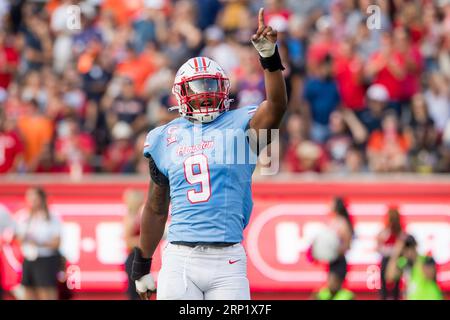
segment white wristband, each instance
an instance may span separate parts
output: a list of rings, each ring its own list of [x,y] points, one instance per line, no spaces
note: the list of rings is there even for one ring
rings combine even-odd
[[[275,52],[276,43],[274,43],[264,37],[260,37],[259,39],[255,40],[252,39],[251,41],[254,46],[260,55],[261,57],[266,58],[273,56]]]

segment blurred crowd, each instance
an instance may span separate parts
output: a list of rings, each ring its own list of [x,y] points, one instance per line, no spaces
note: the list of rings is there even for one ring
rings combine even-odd
[[[289,97],[289,108],[281,129],[280,154],[282,158],[282,171],[348,173],[371,172],[450,172],[450,0],[132,0],[47,0],[12,1],[0,0],[0,172],[70,173],[76,176],[92,172],[137,173],[148,172],[142,150],[147,131],[179,116],[167,109],[176,104],[171,89],[176,70],[190,57],[204,55],[216,60],[230,76],[233,108],[260,103],[265,96],[262,69],[249,40],[256,28],[258,8],[265,6],[267,23],[279,31],[279,45]]]

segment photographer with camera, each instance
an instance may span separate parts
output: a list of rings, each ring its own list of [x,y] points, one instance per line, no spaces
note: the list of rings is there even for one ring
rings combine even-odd
[[[386,270],[386,280],[389,282],[395,282],[403,276],[406,284],[405,297],[408,300],[443,300],[443,295],[436,279],[436,264],[434,260],[431,256],[423,256],[418,253],[417,248],[417,243],[414,237],[410,235],[406,235],[398,240],[393,251],[391,258],[388,263]]]

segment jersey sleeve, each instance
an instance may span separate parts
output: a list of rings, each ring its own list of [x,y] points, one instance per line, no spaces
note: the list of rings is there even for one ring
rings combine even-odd
[[[254,105],[252,106],[248,106],[237,109],[235,113],[234,120],[237,124],[239,128],[246,130],[250,127],[249,126],[250,121],[256,112],[259,106],[258,105]]]
[[[149,169],[150,175],[154,183],[155,183],[160,186],[167,186],[169,185],[169,181],[167,177],[163,174],[161,172],[156,165],[150,154],[149,156]]]
[[[161,141],[162,127],[158,127],[150,131],[147,135],[143,150],[143,155],[149,160],[150,170],[153,180],[153,176],[161,178],[160,181],[164,180],[163,178],[159,176],[158,172],[167,178],[168,177],[168,173],[166,168],[163,164],[163,157],[164,153],[161,149]]]

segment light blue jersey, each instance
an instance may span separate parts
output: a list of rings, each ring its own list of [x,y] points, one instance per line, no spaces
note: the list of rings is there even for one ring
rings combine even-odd
[[[151,157],[159,170],[169,180],[171,207],[171,222],[169,228],[168,241],[201,242],[238,242],[242,241],[244,229],[248,223],[253,205],[251,191],[251,180],[255,165],[256,156],[249,147],[249,140],[241,133],[246,131],[251,118],[258,107],[252,106],[226,112],[210,123],[196,124],[182,117],[178,118],[163,126],[158,127],[148,133],[144,150],[144,156]],[[232,132],[237,132],[236,138],[230,138]],[[245,157],[240,153],[245,149]]]

